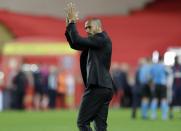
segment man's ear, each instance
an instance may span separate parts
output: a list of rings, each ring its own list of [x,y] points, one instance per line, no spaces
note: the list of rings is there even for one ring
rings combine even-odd
[[[100,30],[99,29],[98,25],[96,25],[96,31]]]
[[[103,31],[102,30],[100,26],[97,26],[97,31],[99,32]]]
[[[96,25],[96,29],[99,33],[100,29],[99,25]]]

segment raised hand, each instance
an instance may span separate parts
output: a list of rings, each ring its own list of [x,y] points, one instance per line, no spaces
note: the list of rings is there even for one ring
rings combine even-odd
[[[65,8],[66,18],[66,22],[67,24],[73,21],[74,22],[76,22],[79,18],[78,17],[78,13],[80,12],[76,11],[75,6],[76,5],[72,3],[72,2],[66,5],[68,6]]]

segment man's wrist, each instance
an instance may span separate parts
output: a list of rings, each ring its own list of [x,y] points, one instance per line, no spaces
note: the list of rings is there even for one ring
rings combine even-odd
[[[76,23],[76,21],[74,20],[69,19],[68,21],[69,25],[71,23]]]

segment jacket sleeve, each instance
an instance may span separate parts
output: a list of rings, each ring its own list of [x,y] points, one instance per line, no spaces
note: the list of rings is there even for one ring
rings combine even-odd
[[[69,35],[72,41],[72,44],[78,46],[76,47],[85,48],[100,48],[104,47],[104,39],[101,37],[96,36],[88,37],[82,37],[78,34],[75,23],[70,23],[67,28],[68,32]]]
[[[84,48],[79,47],[72,43],[72,41],[69,35],[67,30],[66,29],[65,35],[68,42],[71,48],[77,50],[84,50]]]

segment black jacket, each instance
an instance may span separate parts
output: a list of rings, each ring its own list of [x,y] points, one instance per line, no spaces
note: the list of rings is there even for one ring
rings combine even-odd
[[[98,33],[90,37],[81,37],[78,33],[76,27],[77,26],[73,23],[70,23],[67,28],[65,34],[71,48],[77,50],[81,50],[82,52],[80,58],[80,63],[81,71],[84,83],[86,87],[89,87],[91,85],[97,85],[102,87],[113,88],[113,85],[111,76],[109,72],[111,63],[112,48],[112,44],[110,39],[105,31],[101,33]]]

